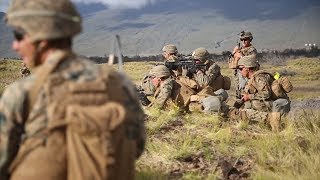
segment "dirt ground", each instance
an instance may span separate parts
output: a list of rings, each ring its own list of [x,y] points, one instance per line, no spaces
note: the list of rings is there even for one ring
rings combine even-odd
[[[315,110],[319,110],[320,108],[320,97],[316,97],[318,98],[311,99],[299,100],[295,100],[291,102],[291,111],[306,109]]]

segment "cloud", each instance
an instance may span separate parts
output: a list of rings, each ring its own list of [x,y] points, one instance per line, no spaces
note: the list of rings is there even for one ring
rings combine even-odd
[[[147,5],[155,3],[156,0],[72,0],[73,2],[84,3],[84,4],[99,3],[105,5],[109,8],[112,9],[138,9],[147,6]]]

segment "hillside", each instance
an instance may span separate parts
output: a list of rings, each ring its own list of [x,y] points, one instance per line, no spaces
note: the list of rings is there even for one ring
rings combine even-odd
[[[124,55],[142,55],[159,54],[162,47],[165,43],[172,43],[176,44],[181,52],[188,53],[194,49],[201,46],[208,48],[210,52],[217,53],[226,50],[231,50],[236,43],[238,33],[242,30],[249,30],[253,32],[254,36],[254,43],[258,50],[269,49],[303,48],[305,43],[315,43],[320,44],[320,25],[319,16],[320,6],[309,7],[301,11],[286,14],[285,11],[290,11],[290,8],[284,9],[282,16],[266,12],[266,15],[259,17],[259,13],[255,12],[250,16],[239,12],[238,18],[234,15],[219,11],[214,9],[215,3],[207,3],[209,5],[192,8],[185,5],[178,5],[174,4],[169,8],[156,6],[158,9],[150,7],[150,10],[141,9],[141,12],[137,10],[126,11],[116,10],[102,10],[86,18],[84,22],[85,26],[84,33],[77,37],[75,42],[77,50],[81,53],[89,55],[98,55],[102,56],[110,51],[111,40],[115,34],[119,34],[122,39]],[[222,41],[221,47],[217,47],[216,42]],[[257,17],[253,17],[254,13],[256,13]]]
[[[265,2],[249,0],[245,3],[239,3],[235,5],[231,2],[227,1],[209,0],[193,1],[187,0],[174,0],[148,1],[153,2],[146,6],[138,9],[111,9],[106,6],[101,4],[102,0],[97,0],[94,4],[77,3],[77,6],[83,17],[84,30],[83,33],[76,37],[74,43],[76,51],[87,56],[103,56],[110,52],[112,42],[115,34],[120,34],[123,46],[123,54],[128,56],[141,55],[152,55],[159,54],[163,45],[167,43],[172,43],[177,45],[181,53],[189,53],[197,47],[204,47],[213,53],[219,53],[225,50],[231,50],[237,42],[237,33],[243,30],[248,30],[254,33],[254,39],[253,43],[258,50],[269,49],[303,48],[306,43],[320,44],[320,2],[315,0],[300,1],[296,0],[271,1]],[[0,21],[0,28],[1,37],[0,44],[0,57],[6,57],[15,55],[10,49],[12,37],[10,30],[5,26],[3,21]]]

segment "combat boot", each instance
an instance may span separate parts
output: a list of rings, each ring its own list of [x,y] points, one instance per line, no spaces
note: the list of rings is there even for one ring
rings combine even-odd
[[[273,132],[279,132],[280,128],[280,124],[281,116],[280,112],[270,112],[268,115],[268,119],[269,123],[271,126]]]

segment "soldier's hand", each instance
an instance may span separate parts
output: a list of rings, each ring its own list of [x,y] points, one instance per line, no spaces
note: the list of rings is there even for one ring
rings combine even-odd
[[[195,67],[191,67],[189,70],[190,73],[192,74],[196,74],[197,72],[197,68]]]
[[[240,48],[238,45],[234,47],[232,54],[234,54],[241,49]]]
[[[185,78],[188,74],[188,68],[186,66],[182,66],[182,76],[185,76]]]
[[[250,98],[249,94],[243,94],[241,99],[246,102],[247,101],[251,100],[250,99]]]

